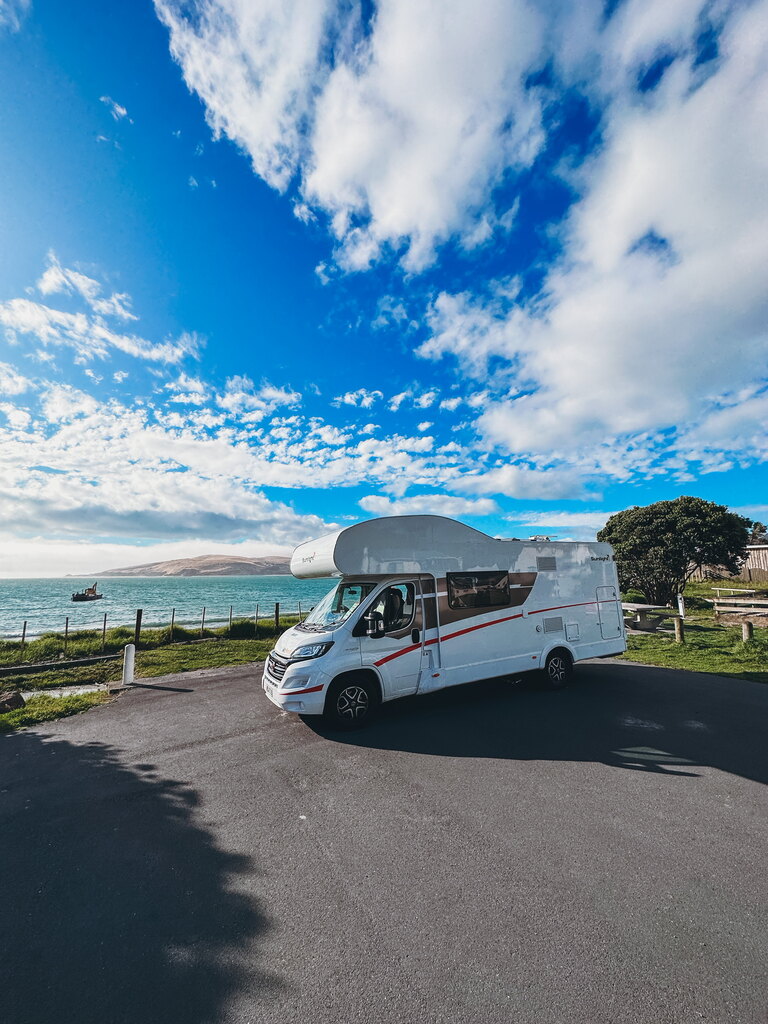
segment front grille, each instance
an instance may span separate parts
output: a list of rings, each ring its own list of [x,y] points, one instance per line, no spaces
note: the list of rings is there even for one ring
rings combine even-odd
[[[282,680],[290,663],[279,658],[272,653],[269,654],[268,669],[271,676],[279,681]]]

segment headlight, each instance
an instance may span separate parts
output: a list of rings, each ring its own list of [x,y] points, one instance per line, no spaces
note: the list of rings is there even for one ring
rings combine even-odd
[[[304,660],[316,658],[325,654],[333,645],[333,641],[313,644],[300,647],[294,650],[290,656],[291,660]]]

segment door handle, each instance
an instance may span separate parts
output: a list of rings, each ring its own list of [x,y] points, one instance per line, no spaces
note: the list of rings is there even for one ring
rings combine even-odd
[[[418,628],[413,628],[411,633],[411,637],[412,643],[417,644],[420,642],[420,632]]]

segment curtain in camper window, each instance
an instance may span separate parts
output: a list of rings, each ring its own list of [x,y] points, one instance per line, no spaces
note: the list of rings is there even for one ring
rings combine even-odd
[[[489,607],[507,606],[510,602],[509,577],[508,572],[475,572],[471,573],[447,573],[448,602],[451,609],[471,609]]]

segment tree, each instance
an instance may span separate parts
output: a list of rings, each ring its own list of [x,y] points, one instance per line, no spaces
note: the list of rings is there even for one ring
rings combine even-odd
[[[729,511],[725,506],[694,497],[684,496],[671,501],[660,501],[645,507],[635,506],[611,516],[605,526],[598,534],[598,540],[613,544],[621,589],[637,588],[649,603],[663,605],[672,601],[677,593],[683,593],[687,581],[695,570],[705,565],[722,566],[729,573],[736,574],[745,555],[752,521]]]
[[[763,523],[755,521],[750,524],[748,543],[751,544],[768,544],[768,531]]]

